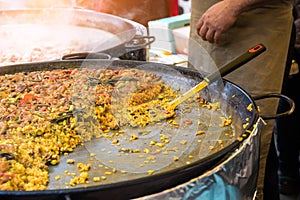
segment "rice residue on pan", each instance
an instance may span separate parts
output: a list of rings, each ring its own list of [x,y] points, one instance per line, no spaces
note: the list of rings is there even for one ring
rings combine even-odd
[[[176,96],[175,92],[162,82],[159,76],[136,69],[112,70],[80,69],[68,69],[64,70],[22,72],[0,76],[0,151],[1,155],[0,160],[0,190],[41,190],[46,189],[48,182],[48,166],[58,164],[63,153],[71,151],[86,140],[102,136],[110,130],[115,130],[127,125],[136,126],[145,126],[153,120],[147,115],[143,116],[142,112],[149,113],[149,109],[140,112],[138,117],[133,114],[131,107],[139,106],[154,101],[150,104],[163,104]],[[12,155],[9,158],[3,155]]]
[[[162,117],[171,116],[175,114],[161,112],[165,105],[178,96],[177,92],[162,81],[160,76],[153,73],[131,68],[115,70],[103,69],[71,68],[72,69],[25,72],[4,75],[0,76],[0,190],[46,190],[49,183],[49,166],[59,164],[61,156],[70,153],[79,145],[96,137],[112,137],[108,133],[113,130],[120,130],[123,126],[141,127],[159,121]],[[137,138],[132,135],[129,139],[136,140]],[[201,105],[206,106],[205,102],[200,101]],[[99,176],[94,182],[100,181]],[[167,144],[167,138],[163,141]]]

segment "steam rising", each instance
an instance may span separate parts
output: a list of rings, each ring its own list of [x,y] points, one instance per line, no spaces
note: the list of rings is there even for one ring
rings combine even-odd
[[[130,26],[122,20],[110,19],[109,21],[109,16],[98,13],[93,13],[81,11],[74,11],[75,9],[35,9],[26,11],[24,10],[17,11],[0,11],[0,62],[5,62],[7,58],[15,62],[22,61],[28,61],[55,60],[66,54],[77,52],[86,52],[99,51],[119,45],[127,41],[132,34],[135,28]]]
[[[108,32],[102,30],[89,28],[85,27],[65,26],[53,25],[49,26],[45,25],[22,24],[20,25],[5,25],[0,31],[1,52],[8,51],[24,54],[28,53],[37,48],[42,48],[46,50],[54,49],[64,53],[64,50],[69,51],[69,50],[76,51],[90,51],[94,49],[97,45],[101,45],[104,41],[114,37],[114,35]]]

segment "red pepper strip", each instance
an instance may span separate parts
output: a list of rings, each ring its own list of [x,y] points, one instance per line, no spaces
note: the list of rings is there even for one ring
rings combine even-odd
[[[24,106],[29,103],[31,103],[34,99],[37,100],[37,97],[32,94],[25,94],[23,99],[21,99],[19,104],[18,105],[19,107]]]
[[[201,98],[200,101],[201,104],[204,104],[205,103],[205,99],[203,98]]]
[[[23,99],[19,102],[21,102],[21,104],[26,104],[31,102],[35,99],[36,101],[37,97],[32,94],[25,94]]]
[[[16,175],[11,174],[7,174],[7,173],[0,172],[0,184],[4,184],[5,183],[14,177]]]
[[[192,124],[193,122],[193,120],[185,120],[185,122],[184,120],[185,124]]]
[[[170,114],[171,113],[167,110],[162,110],[162,112],[166,114]]]
[[[55,82],[57,81],[57,78],[55,77],[50,76],[49,79]]]

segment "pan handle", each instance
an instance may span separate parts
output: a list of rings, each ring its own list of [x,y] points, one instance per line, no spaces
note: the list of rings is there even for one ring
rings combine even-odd
[[[138,35],[136,36],[130,41],[126,43],[125,44],[125,48],[129,50],[134,50],[142,48],[144,48],[149,45],[155,41],[155,37],[153,36],[142,36]]]
[[[290,98],[282,94],[274,93],[267,93],[269,94],[265,94],[254,96],[253,99],[255,100],[259,100],[271,98],[279,98],[279,99],[284,101],[289,104],[289,109],[284,112],[275,114],[273,115],[262,115],[261,117],[266,120],[275,119],[280,118],[284,116],[290,115],[294,112],[295,108],[295,102]]]
[[[103,52],[80,52],[76,53],[66,54],[61,57],[61,60],[65,60],[84,59],[100,59],[111,60],[113,56],[114,57],[118,57],[127,53],[131,51],[144,48],[149,45],[155,41],[155,37],[153,36],[135,36],[131,41],[124,44],[124,45],[112,47],[112,48],[104,50]]]
[[[66,60],[83,59],[98,59],[111,60],[111,56],[109,54],[98,52],[77,52],[79,53],[75,53],[67,54],[62,56],[61,60]]]

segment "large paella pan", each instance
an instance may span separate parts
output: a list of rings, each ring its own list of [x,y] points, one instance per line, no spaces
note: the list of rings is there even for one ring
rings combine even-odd
[[[253,99],[242,89],[233,83],[222,79],[213,83],[196,95],[178,106],[174,117],[154,123],[135,113],[131,113],[129,108],[145,103],[152,102],[158,104],[170,101],[200,82],[203,78],[200,73],[189,69],[172,67],[147,62],[133,61],[86,60],[76,60],[72,61],[55,61],[0,67],[1,79],[1,163],[5,169],[1,173],[1,197],[11,199],[63,199],[67,198],[76,199],[88,198],[92,199],[113,197],[117,199],[125,199],[137,197],[163,190],[187,181],[212,167],[242,143],[248,136],[259,117],[258,109]],[[150,108],[145,112],[151,112]]]

